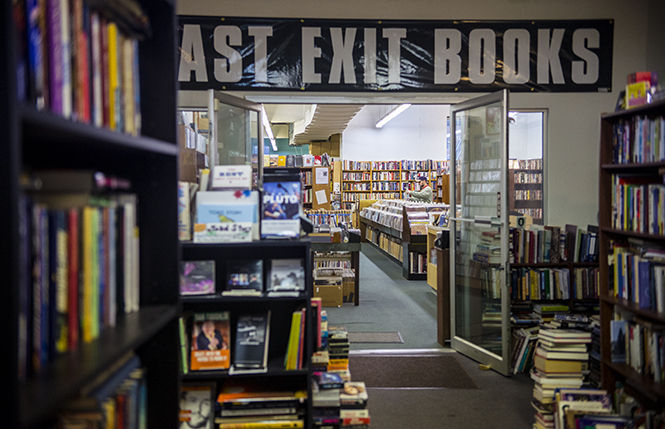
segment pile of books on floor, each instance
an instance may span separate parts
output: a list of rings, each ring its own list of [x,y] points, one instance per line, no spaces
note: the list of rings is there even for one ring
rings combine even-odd
[[[304,428],[307,394],[307,390],[273,390],[264,385],[245,382],[226,382],[219,393],[217,399],[217,413],[215,419],[219,429],[228,429],[246,427]]]
[[[328,329],[328,352],[329,356],[328,371],[344,371],[348,370],[349,364],[349,346],[348,331],[343,327],[336,327],[330,326]]]
[[[369,427],[370,421],[369,411],[367,407],[368,397],[364,382],[353,382],[345,378],[337,372],[315,372],[312,389],[313,399],[313,419],[314,427],[331,429],[336,428],[360,429]]]
[[[539,429],[549,429],[555,427],[555,390],[561,388],[579,388],[583,385],[585,375],[588,371],[588,365],[589,355],[586,347],[591,341],[591,333],[578,329],[554,329],[542,328],[539,332],[534,358],[534,366],[531,372],[531,378],[535,381],[532,405],[536,409],[534,428]]]

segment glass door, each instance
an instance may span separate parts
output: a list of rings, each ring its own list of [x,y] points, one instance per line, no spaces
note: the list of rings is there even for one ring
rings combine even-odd
[[[220,92],[214,91],[212,95],[213,99],[209,107],[209,112],[215,124],[213,138],[215,143],[211,156],[213,165],[251,165],[253,172],[253,189],[262,189],[263,179],[263,156],[264,152],[262,106],[252,102]]]
[[[451,217],[451,261],[451,294],[452,348],[488,366],[506,376],[510,371],[509,347],[509,315],[510,295],[507,290],[508,256],[508,223],[507,198],[508,141],[507,119],[508,91],[504,91],[476,98],[451,107],[451,135],[458,144],[450,144],[450,159],[455,161],[451,170],[451,206],[457,208],[455,215]]]

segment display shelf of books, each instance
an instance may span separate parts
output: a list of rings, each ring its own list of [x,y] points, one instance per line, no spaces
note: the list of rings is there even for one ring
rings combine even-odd
[[[599,206],[600,222],[600,286],[602,378],[603,387],[612,392],[622,383],[627,392],[632,395],[647,409],[661,410],[665,403],[664,351],[665,303],[665,214],[665,185],[662,178],[665,168],[665,102],[659,101],[643,106],[601,115]]]
[[[313,268],[309,241],[262,240],[244,243],[212,244],[182,243],[181,290],[182,315],[180,319],[180,373],[182,382],[186,385],[208,381],[214,394],[221,398],[230,384],[250,389],[258,382],[267,391],[302,391],[299,406],[294,406],[293,419],[303,421],[306,428],[311,417],[311,370],[308,363],[314,349],[311,305]],[[234,415],[239,418],[248,415],[252,410],[240,409]],[[221,417],[225,418],[234,414],[222,412]]]
[[[417,185],[417,177],[422,174],[426,175],[430,180],[431,186],[434,190],[437,183],[437,174],[447,171],[447,161],[437,161],[433,160],[413,161],[408,160],[396,161],[358,161],[344,160],[342,172],[342,200],[344,207],[349,209],[360,200],[367,199],[402,199],[404,190],[413,190]]]
[[[509,189],[509,211],[524,214],[532,217],[535,224],[543,224],[543,179],[542,158],[520,160],[514,159],[509,161],[509,173],[508,177]]]
[[[53,426],[84,417],[85,412],[96,411],[108,400],[127,401],[137,412],[130,417],[152,427],[177,428],[178,365],[165,358],[177,344],[177,195],[176,97],[174,4],[165,1],[100,3],[77,0],[69,2],[27,2],[7,2],[0,6],[2,41],[0,112],[4,121],[0,162],[2,194],[3,263],[7,287],[3,288],[3,323],[10,333],[7,345],[9,360],[3,376],[8,395],[5,425],[16,428]],[[108,92],[102,90],[101,79],[106,79]]]
[[[427,225],[431,223],[433,218],[443,217],[447,219],[448,206],[444,204],[423,204],[400,200],[381,200],[363,209],[360,214],[361,238],[373,244],[402,266],[404,277],[410,280],[420,279],[426,280],[427,258]]]

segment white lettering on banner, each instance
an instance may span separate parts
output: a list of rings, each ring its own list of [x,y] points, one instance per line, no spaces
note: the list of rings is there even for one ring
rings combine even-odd
[[[182,82],[186,82],[190,80],[192,70],[194,73],[195,82],[207,82],[208,78],[206,68],[206,60],[203,47],[200,25],[190,24],[183,25],[183,35],[180,50],[180,61],[178,75],[178,81]]]
[[[315,46],[315,38],[321,37],[321,27],[302,27],[302,55],[301,59],[302,63],[302,78],[303,84],[317,84],[321,83],[321,75],[315,71],[315,58],[320,58],[322,54],[321,49]]]
[[[356,28],[347,28],[345,39],[342,34],[342,29],[338,27],[331,27],[330,31],[333,55],[329,78],[329,84],[340,84],[342,69],[344,73],[344,83],[351,84],[355,84],[356,80],[354,67],[353,50],[356,32]]]
[[[552,83],[557,84],[564,84],[565,82],[559,55],[565,29],[554,29],[550,40],[550,29],[538,29],[537,74],[537,84],[549,84],[550,70],[552,75]]]
[[[383,31],[383,37],[388,39],[388,83],[391,84],[393,83],[400,84],[401,44],[401,39],[406,37],[406,28],[385,28]]]
[[[503,80],[509,84],[523,84],[528,82],[530,78],[529,56],[530,52],[530,37],[529,32],[525,29],[510,29],[504,32],[503,41]]]
[[[254,58],[255,80],[257,82],[268,82],[267,63],[267,38],[273,35],[273,28],[270,26],[248,26],[248,34],[254,37]]]
[[[461,59],[460,55],[461,47],[461,31],[453,29],[435,29],[434,48],[434,84],[455,84],[459,82],[461,77]]]
[[[376,28],[364,28],[364,84],[373,84],[377,83],[376,70]]]
[[[240,28],[236,26],[218,26],[214,28],[213,39],[213,44],[215,51],[224,56],[224,58],[216,58],[213,63],[215,79],[220,82],[237,82],[241,80],[242,76],[242,58],[239,52],[230,46],[242,46],[242,34]]]
[[[572,64],[571,76],[573,81],[578,84],[592,84],[598,81],[599,75],[599,60],[598,55],[586,48],[599,48],[600,44],[600,35],[597,29],[578,29],[573,32],[573,38],[572,49],[573,53],[579,57],[584,61],[573,61]]]
[[[478,84],[489,84],[493,82],[495,77],[496,39],[494,31],[490,29],[473,29],[469,35],[469,61],[468,72],[471,83]]]

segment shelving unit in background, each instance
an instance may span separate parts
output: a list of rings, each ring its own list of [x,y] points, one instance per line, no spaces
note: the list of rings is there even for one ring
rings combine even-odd
[[[613,359],[611,328],[612,322],[620,317],[626,322],[626,328],[646,339],[653,335],[660,336],[658,327],[665,325],[665,311],[652,305],[638,304],[638,299],[625,290],[619,289],[625,278],[615,277],[613,265],[609,265],[609,257],[616,265],[621,258],[618,252],[640,256],[648,265],[648,270],[653,272],[654,266],[660,263],[658,257],[650,258],[644,255],[645,251],[661,249],[665,246],[665,234],[662,227],[665,213],[648,209],[653,197],[646,182],[653,185],[662,192],[663,176],[665,172],[665,149],[663,145],[665,102],[660,101],[627,110],[601,115],[599,204],[600,248],[600,264],[601,370],[603,387],[613,393],[617,382],[623,382],[627,391],[652,410],[662,410],[665,405],[665,383],[646,371],[646,367],[656,371],[661,370],[664,364],[661,360],[655,369],[653,365],[640,365],[640,354],[646,363],[653,355],[653,350],[634,343],[630,338],[626,339],[628,362],[619,362]],[[623,198],[634,204],[638,212],[626,212],[622,211],[623,201],[616,196],[619,187]],[[645,192],[641,201],[648,205],[639,205],[640,200],[631,200],[631,195],[638,196],[638,191]],[[662,193],[657,198],[661,207],[664,202]],[[647,220],[647,224],[640,224],[639,219]],[[651,220],[656,220],[656,228],[651,224]],[[644,288],[645,284],[640,284],[636,289]],[[638,355],[629,356],[636,350]]]
[[[0,194],[2,229],[2,254],[7,255],[0,264],[6,280],[1,297],[5,305],[1,320],[9,335],[6,343],[9,357],[2,376],[8,396],[5,405],[4,425],[11,428],[45,427],[53,425],[59,411],[92,383],[114,375],[113,369],[129,354],[137,355],[146,372],[148,390],[146,413],[149,427],[174,428],[178,427],[178,389],[177,360],[172,357],[177,348],[178,270],[177,198],[176,87],[175,6],[173,1],[141,1],[151,27],[159,30],[145,35],[138,45],[140,96],[140,135],[133,135],[63,117],[48,109],[38,110],[31,97],[19,98],[18,64],[24,56],[16,48],[25,45],[16,27],[15,2],[3,2],[0,11],[3,56],[0,60],[0,80],[3,84],[0,100],[0,112],[3,122],[0,150]],[[22,342],[19,338],[19,328],[30,311],[21,306],[31,293],[30,267],[24,257],[29,241],[18,228],[30,221],[22,217],[21,205],[26,195],[21,186],[20,174],[33,169],[70,169],[99,171],[129,180],[138,200],[138,228],[140,232],[140,306],[138,311],[118,318],[116,326],[105,328],[97,339],[79,344],[79,348],[54,357],[36,374],[20,375]],[[103,4],[102,8],[121,8],[119,4]],[[73,84],[74,96],[79,95],[80,85]]]
[[[544,198],[543,189],[543,177],[542,158],[537,159],[517,160],[510,160],[508,180],[509,186],[509,211],[514,212],[518,212],[532,217],[535,224],[543,225],[543,202]]]

